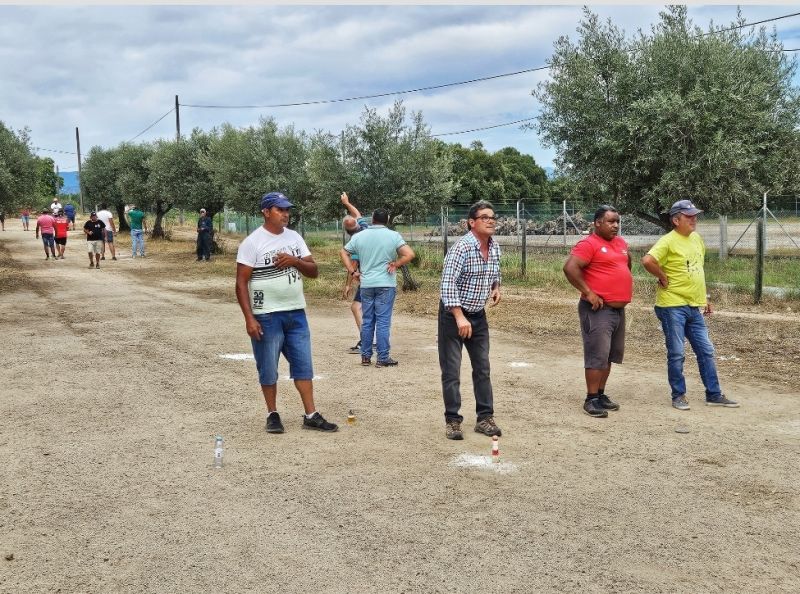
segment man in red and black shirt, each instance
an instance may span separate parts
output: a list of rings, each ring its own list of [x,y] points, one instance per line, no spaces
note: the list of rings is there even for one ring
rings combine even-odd
[[[620,219],[618,211],[613,206],[603,205],[595,213],[592,234],[579,242],[573,249],[563,268],[566,277],[581,293],[578,309],[584,348],[584,363],[587,394],[583,407],[586,413],[594,417],[608,417],[608,410],[619,410],[619,406],[605,394],[606,383],[610,373],[612,363],[621,364],[623,359],[625,332],[625,307],[632,299],[633,278],[631,272],[631,260],[626,242],[618,235]]]

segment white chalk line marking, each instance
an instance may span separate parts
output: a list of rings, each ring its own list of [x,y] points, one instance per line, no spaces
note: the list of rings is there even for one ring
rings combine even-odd
[[[252,354],[240,353],[233,353],[231,354],[220,354],[219,357],[224,359],[235,360],[254,360],[254,356]]]
[[[529,367],[533,366],[529,363],[525,362],[512,362],[508,364],[511,366],[509,367],[516,368],[522,368]]]
[[[450,466],[461,468],[474,468],[480,470],[492,471],[501,474],[507,474],[515,472],[518,470],[517,466],[510,462],[502,462],[496,463],[492,461],[491,456],[485,456],[463,453],[458,455],[450,462]]]

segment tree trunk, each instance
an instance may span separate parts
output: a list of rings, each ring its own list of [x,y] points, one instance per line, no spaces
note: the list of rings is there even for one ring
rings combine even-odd
[[[130,228],[125,216],[124,203],[117,203],[114,207],[116,210],[118,215],[115,222],[117,223],[117,229],[119,232],[124,231],[130,231]]]
[[[652,215],[643,211],[635,211],[634,214],[642,219],[661,227],[668,232],[672,230],[672,225],[671,218],[668,213],[660,213],[658,217]]]
[[[172,204],[167,204],[165,205],[163,201],[157,200],[155,203],[155,221],[152,230],[152,238],[164,238],[164,232],[162,222],[164,215],[172,209]]]

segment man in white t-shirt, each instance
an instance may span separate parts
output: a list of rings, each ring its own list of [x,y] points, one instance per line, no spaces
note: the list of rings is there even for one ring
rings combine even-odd
[[[108,245],[112,255],[112,260],[116,260],[114,241],[114,235],[116,232],[114,221],[113,214],[108,208],[107,204],[104,203],[100,205],[101,210],[97,211],[97,218],[105,223],[103,246],[101,259],[105,260],[106,245]]]
[[[277,410],[278,360],[282,352],[289,364],[291,377],[300,395],[305,411],[303,428],[332,432],[338,429],[337,425],[326,421],[316,410],[313,397],[313,372],[309,326],[306,318],[302,276],[317,278],[318,269],[304,240],[298,233],[287,228],[292,203],[280,192],[270,192],[263,196],[260,203],[264,224],[256,229],[240,244],[237,255],[236,296],[246,322],[246,329],[251,341],[262,390],[268,411],[265,428],[268,433],[284,433],[284,428]]]
[[[58,197],[55,197],[53,203],[51,203],[50,208],[51,211],[53,215],[57,215],[60,210],[62,210],[63,206],[60,202]]]

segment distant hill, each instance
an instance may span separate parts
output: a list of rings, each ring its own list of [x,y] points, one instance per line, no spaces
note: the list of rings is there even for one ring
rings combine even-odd
[[[64,184],[59,193],[63,195],[66,194],[78,194],[80,190],[79,187],[79,181],[78,172],[72,171],[73,172],[60,171],[59,173],[60,177],[64,180]]]

